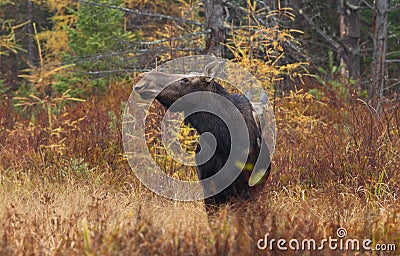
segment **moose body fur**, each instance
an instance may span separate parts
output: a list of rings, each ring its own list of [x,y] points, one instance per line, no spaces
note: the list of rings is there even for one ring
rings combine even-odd
[[[192,109],[198,107],[199,104],[212,104],[219,109],[219,102],[214,102],[205,94],[189,101],[184,104],[185,108],[172,110],[173,111],[183,111],[185,115],[185,122],[194,127],[200,135],[207,133],[213,134],[216,141],[216,148],[214,153],[208,161],[197,165],[199,179],[203,180],[212,176],[222,169],[228,160],[232,145],[232,140],[237,140],[245,137],[249,138],[249,146],[247,159],[238,176],[230,185],[220,192],[205,199],[206,209],[209,210],[214,206],[233,201],[239,201],[250,198],[254,193],[262,188],[270,171],[269,153],[264,144],[264,149],[268,152],[264,152],[265,161],[260,166],[266,170],[264,175],[255,186],[249,186],[249,179],[261,151],[262,141],[260,126],[256,124],[258,120],[254,118],[254,111],[250,102],[245,96],[237,94],[229,94],[216,80],[211,80],[204,76],[192,76],[187,77],[183,76],[170,75],[167,79],[176,80],[167,86],[161,82],[154,83],[145,80],[140,82],[135,88],[142,98],[149,98],[153,96],[166,108],[170,108],[177,100],[186,95],[197,92],[208,92],[217,94],[225,98],[235,106],[235,109],[227,109],[226,116],[230,116],[233,118],[239,114],[242,116],[247,127],[246,131],[248,134],[235,133],[231,134],[226,124],[221,118],[214,114],[205,111],[201,111],[190,114]],[[207,142],[203,143],[199,143],[196,149],[196,163],[201,162],[198,153],[202,150],[201,145],[207,147]],[[205,194],[209,192],[214,188],[212,181],[203,185],[203,189]],[[158,81],[157,76],[163,77],[166,75],[158,71],[151,80]],[[229,168],[241,168],[232,164]],[[222,104],[220,108],[225,108]]]

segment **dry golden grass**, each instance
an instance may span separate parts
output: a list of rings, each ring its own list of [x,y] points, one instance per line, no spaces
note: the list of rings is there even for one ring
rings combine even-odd
[[[23,115],[4,102],[0,111],[1,126],[0,131],[0,255],[282,255],[375,255],[375,252],[335,251],[299,251],[259,250],[256,243],[267,234],[269,238],[300,239],[312,238],[319,241],[330,236],[335,237],[339,226],[347,229],[349,238],[370,239],[375,243],[393,243],[397,245],[397,252],[388,252],[383,255],[398,255],[400,248],[400,206],[398,197],[400,189],[400,159],[399,110],[386,113],[388,117],[377,120],[371,116],[368,109],[355,101],[348,103],[336,97],[333,91],[325,91],[325,97],[319,101],[304,92],[293,93],[276,100],[275,107],[279,132],[272,173],[266,187],[257,199],[239,205],[222,207],[208,222],[202,202],[177,202],[162,198],[147,190],[135,177],[123,157],[121,137],[121,104],[130,92],[130,86],[116,85],[106,98],[96,99],[66,107],[64,115],[55,116],[51,127],[60,129],[56,131],[47,129],[47,116],[38,112],[34,126],[23,120]]]
[[[202,204],[197,202],[191,203],[174,202],[154,195],[143,188],[133,189],[129,186],[120,190],[71,182],[65,184],[33,186],[28,180],[18,185],[14,183],[2,187],[1,199],[2,245],[0,249],[1,255],[76,255],[80,254],[103,255],[254,255],[267,253],[257,249],[256,244],[266,234],[273,238],[300,239],[313,238],[318,241],[329,236],[335,236],[337,228],[346,227],[350,238],[372,238],[375,242],[386,243],[398,239],[400,218],[399,206],[394,197],[387,196],[380,200],[370,201],[362,199],[364,191],[348,191],[342,187],[333,185],[325,189],[304,189],[298,186],[266,191],[255,201],[235,209],[226,206],[208,223]],[[343,255],[340,251],[325,251],[325,255]],[[280,254],[276,251],[270,254]]]

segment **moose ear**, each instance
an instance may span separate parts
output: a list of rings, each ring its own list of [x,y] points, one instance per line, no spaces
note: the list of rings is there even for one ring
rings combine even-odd
[[[262,89],[260,96],[260,103],[261,103],[263,108],[265,108],[265,105],[266,107],[268,101],[268,97],[267,93],[263,90]]]
[[[246,89],[248,90],[245,90],[244,94],[246,98],[250,101],[252,100],[252,95],[253,97],[252,92],[250,89]]]
[[[224,60],[214,60],[214,61],[206,65],[204,69],[204,75],[208,77],[209,77],[208,82],[212,81],[215,78],[224,79],[225,77],[225,71],[224,73],[225,68],[225,64],[226,64]]]

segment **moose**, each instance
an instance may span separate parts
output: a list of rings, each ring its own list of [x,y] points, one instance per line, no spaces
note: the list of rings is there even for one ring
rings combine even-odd
[[[196,148],[196,165],[199,180],[205,180],[213,176],[225,167],[240,174],[231,183],[221,191],[213,194],[215,180],[202,184],[204,193],[209,196],[204,199],[206,210],[209,215],[220,205],[230,202],[241,202],[255,196],[263,187],[271,169],[270,155],[263,139],[259,121],[250,101],[245,95],[230,93],[215,79],[211,78],[211,74],[170,74],[154,71],[144,75],[134,88],[142,99],[155,99],[168,109],[175,112],[182,111],[185,115],[185,123],[193,126],[200,135],[211,133],[216,141],[216,147],[214,153],[207,161],[203,162],[201,151],[211,146],[211,142],[206,139],[200,141]],[[232,131],[221,117],[207,111],[192,112],[194,108],[206,105],[224,111],[224,116],[235,120],[239,116],[244,119],[246,127],[245,131],[238,129],[238,132]],[[239,152],[243,151],[240,140],[248,137],[248,153],[245,157],[245,163],[241,165],[236,163],[227,164],[230,154],[235,148]],[[188,95],[199,92],[203,92],[185,101],[174,109],[174,103]],[[257,177],[256,182],[250,182],[252,174],[257,171],[262,170],[261,177]],[[221,98],[231,103],[234,108],[226,108],[224,104],[220,103]],[[206,66],[205,73],[212,69]],[[221,97],[210,97],[212,93]],[[240,141],[235,145],[232,141]]]

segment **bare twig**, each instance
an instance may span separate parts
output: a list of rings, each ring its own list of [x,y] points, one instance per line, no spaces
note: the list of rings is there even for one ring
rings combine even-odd
[[[391,51],[393,52],[388,52],[386,53],[386,57],[391,56],[389,55],[400,54],[400,51]]]
[[[91,71],[75,71],[73,72],[80,73],[90,75],[100,75],[109,74],[120,73],[124,73],[135,72],[135,71],[139,72],[148,71],[148,70],[128,69],[119,69],[117,70],[109,70]]]
[[[333,46],[336,51],[341,57],[345,62],[346,64],[350,63],[349,57],[347,55],[345,50],[341,45],[341,44],[332,38],[332,37],[325,33],[323,31],[313,20],[314,19],[310,18],[303,10],[303,12],[299,12],[303,17],[316,31],[319,34],[330,44]],[[294,4],[294,1],[293,4],[296,8],[296,9],[300,9],[299,7]]]
[[[269,27],[267,26],[272,26],[276,25],[277,22],[276,19],[272,19],[274,20],[274,24],[268,24],[264,18],[262,17],[266,17],[266,12],[263,12],[258,15],[251,15],[251,17],[254,21],[258,22],[263,25]],[[247,15],[248,11],[247,9],[243,7],[232,3],[228,1],[224,1],[224,4],[229,7],[244,14],[245,15]]]
[[[160,44],[165,42],[181,40],[189,38],[194,36],[206,34],[210,33],[212,31],[209,29],[204,31],[204,30],[188,34],[184,35],[180,37],[176,37],[168,38],[152,41],[145,41],[133,42],[130,44],[137,45],[153,45]]]
[[[383,88],[384,91],[389,90],[399,85],[400,83],[400,81],[398,81],[390,85],[385,87],[386,88]]]
[[[387,60],[384,62],[389,63],[400,63],[400,59],[395,59],[391,60]]]
[[[399,3],[395,4],[395,5],[388,8],[388,10],[389,12],[394,11],[400,8],[400,3]]]
[[[366,6],[372,10],[375,8],[371,5],[371,4],[364,0],[360,1],[366,5]]]

